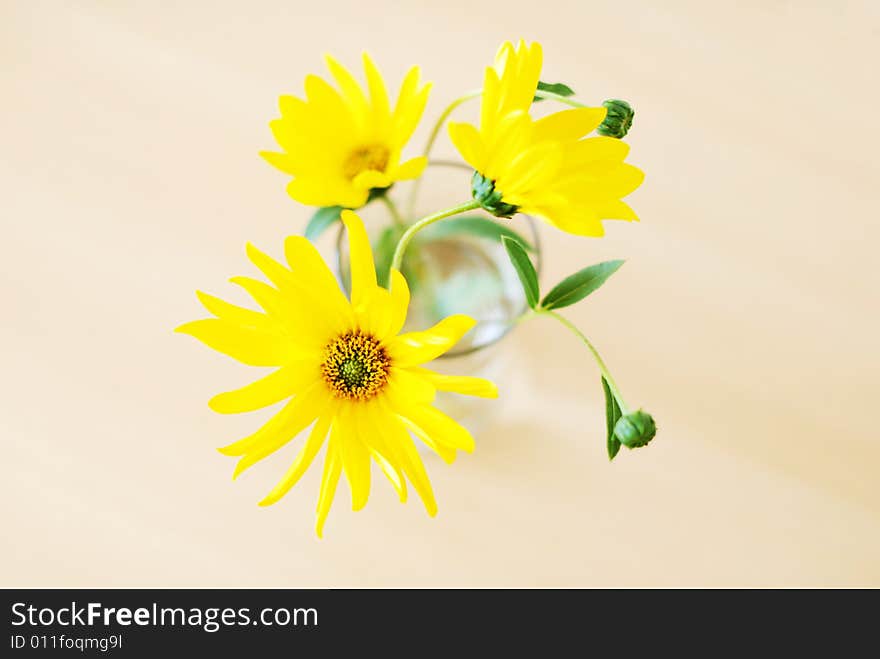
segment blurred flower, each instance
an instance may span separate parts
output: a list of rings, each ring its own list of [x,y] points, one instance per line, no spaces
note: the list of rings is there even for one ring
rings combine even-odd
[[[432,517],[437,509],[429,480],[409,432],[413,433],[449,463],[454,460],[457,450],[473,451],[474,440],[466,429],[431,405],[437,390],[484,397],[497,397],[496,385],[479,378],[440,375],[420,366],[449,350],[476,322],[465,315],[452,315],[428,330],[401,334],[410,300],[406,279],[394,269],[390,291],[377,285],[373,257],[362,221],[347,210],[342,214],[348,233],[351,257],[352,291],[350,303],[314,247],[304,237],[288,237],[284,245],[288,268],[248,244],[248,256],[273,285],[243,276],[231,279],[250,294],[263,311],[249,310],[200,292],[199,299],[215,317],[184,324],[176,330],[193,336],[210,347],[248,365],[279,367],[272,373],[240,389],[216,395],[208,405],[219,413],[244,413],[290,399],[269,421],[254,433],[219,450],[226,455],[240,457],[233,477],[282,447],[308,426],[315,423],[291,467],[260,505],[270,505],[283,497],[307,470],[329,434],[318,503],[316,532],[320,536],[343,470],[350,486],[354,511],[365,506],[370,490],[370,458],[376,461],[403,501],[407,498],[406,476],[415,488]]]
[[[308,75],[305,81],[306,101],[293,96],[281,96],[279,104],[282,117],[271,122],[270,127],[284,153],[266,152],[260,153],[271,165],[294,177],[286,189],[292,198],[306,205],[358,208],[366,203],[371,191],[385,189],[396,181],[418,178],[426,165],[427,159],[421,156],[401,163],[401,153],[423,113],[431,84],[420,85],[419,67],[412,67],[403,80],[396,104],[392,111],[383,79],[370,57],[364,52],[363,59],[369,98],[350,72],[329,55],[324,58],[339,90],[318,76]]]
[[[449,123],[450,137],[462,156],[475,170],[471,194],[486,210],[500,217],[509,217],[518,212],[533,214],[569,233],[591,236],[603,236],[602,219],[638,220],[635,212],[620,199],[640,186],[644,176],[640,170],[623,162],[629,151],[628,145],[611,137],[583,138],[598,127],[606,117],[606,108],[581,107],[565,110],[534,120],[527,114],[536,90],[541,66],[541,50],[537,43],[528,47],[522,41],[516,49],[509,43],[502,45],[494,67],[486,68],[479,128],[468,123]]]

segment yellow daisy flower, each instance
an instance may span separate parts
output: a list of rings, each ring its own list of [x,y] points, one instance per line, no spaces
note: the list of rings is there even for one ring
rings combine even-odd
[[[602,219],[638,220],[635,212],[620,199],[640,186],[644,176],[639,169],[623,162],[629,151],[628,145],[611,137],[584,137],[598,127],[605,117],[605,108],[582,107],[560,111],[535,121],[527,114],[536,90],[541,66],[541,50],[537,44],[527,47],[522,41],[517,49],[507,42],[500,50],[495,66],[486,68],[479,128],[467,123],[450,123],[449,128],[451,139],[466,162],[475,169],[472,190],[474,198],[487,210],[500,217],[510,217],[517,212],[533,214],[570,233],[589,236],[603,236]]]
[[[320,537],[340,476],[344,472],[350,487],[354,511],[366,505],[370,489],[371,459],[376,461],[404,502],[407,496],[406,477],[411,481],[431,517],[437,509],[432,489],[410,431],[450,464],[459,449],[472,452],[475,441],[466,429],[431,405],[437,390],[490,398],[498,397],[494,383],[478,378],[440,375],[421,366],[449,350],[476,322],[465,315],[451,315],[430,329],[400,334],[407,315],[409,289],[400,271],[392,270],[390,291],[377,284],[372,252],[363,223],[352,211],[341,214],[348,232],[351,260],[352,291],[350,303],[315,248],[303,237],[291,236],[285,240],[286,267],[248,244],[247,255],[272,284],[246,277],[232,278],[252,296],[263,311],[248,310],[199,291],[200,302],[216,317],[183,324],[177,331],[193,336],[210,347],[248,365],[278,368],[271,373],[245,387],[215,396],[209,404],[214,411],[227,414],[252,411],[286,400],[282,408],[254,433],[219,450],[225,455],[239,457],[233,478],[286,444],[311,424],[312,429],[288,471],[260,505],[274,504],[290,490],[311,464],[326,438],[327,445],[317,511],[316,533]]]
[[[392,110],[382,76],[369,56],[364,52],[363,61],[368,90],[363,90],[351,73],[328,54],[324,58],[338,89],[316,75],[308,75],[305,81],[305,100],[292,96],[281,96],[279,104],[282,117],[269,123],[273,134],[284,153],[266,152],[260,153],[271,165],[294,177],[286,189],[292,198],[306,205],[358,208],[366,204],[371,190],[387,188],[396,181],[417,178],[424,170],[428,159],[420,157],[401,162],[401,152],[411,136],[424,110],[431,84],[420,84],[419,67],[412,67],[403,80],[396,104]]]

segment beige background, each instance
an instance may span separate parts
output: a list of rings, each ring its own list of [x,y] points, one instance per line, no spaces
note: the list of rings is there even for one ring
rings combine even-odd
[[[877,254],[878,14],[876,2],[657,3],[525,2],[36,2],[0,2],[0,213],[2,219],[0,431],[2,435],[0,585],[530,586],[643,585],[880,585]],[[251,373],[169,330],[200,314],[193,289],[228,294],[227,276],[249,272],[242,246],[247,238],[278,255],[283,236],[300,230],[308,213],[285,196],[284,179],[255,155],[273,144],[267,127],[280,93],[299,93],[304,74],[321,71],[320,52],[331,51],[350,64],[367,47],[396,84],[408,64],[418,62],[435,85],[428,117],[458,92],[474,87],[500,40],[522,36],[545,43],[545,79],[567,81],[591,101],[619,95],[638,107],[631,160],[647,170],[647,182],[631,199],[643,223],[613,225],[604,241],[570,238],[545,227],[547,284],[590,261],[623,256],[629,261],[604,291],[569,313],[600,345],[628,396],[652,409],[662,428],[652,447],[608,463],[604,455],[602,399],[595,368],[562,328],[542,321],[525,325],[505,344],[516,374],[502,382],[503,400],[473,454],[448,467],[435,459],[428,464],[442,511],[431,521],[416,501],[401,507],[382,481],[364,512],[350,513],[344,485],[321,542],[311,532],[318,473],[312,473],[280,506],[261,510],[255,503],[284,470],[293,446],[231,484],[232,461],[212,449],[253,428],[257,415],[224,418],[207,410],[209,395],[245,382]]]

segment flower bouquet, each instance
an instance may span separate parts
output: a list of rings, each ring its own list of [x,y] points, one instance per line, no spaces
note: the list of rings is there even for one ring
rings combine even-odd
[[[305,79],[305,98],[281,96],[280,117],[269,124],[281,151],[260,154],[272,165],[291,177],[286,190],[295,201],[318,208],[303,233],[284,240],[284,265],[248,243],[247,256],[265,278],[234,277],[231,281],[252,296],[257,309],[241,307],[199,291],[198,298],[213,317],[186,323],[176,329],[241,362],[274,370],[244,387],[215,396],[208,404],[215,412],[233,415],[283,403],[279,410],[252,434],[219,450],[238,459],[232,478],[302,434],[306,435],[295,460],[260,505],[272,505],[294,486],[325,446],[315,529],[320,538],[341,474],[346,475],[354,511],[365,506],[370,492],[373,460],[404,502],[409,482],[433,517],[437,504],[414,437],[450,464],[459,450],[474,451],[472,433],[434,404],[438,391],[483,398],[497,398],[498,388],[487,378],[438,372],[425,366],[468,340],[475,349],[475,314],[453,313],[433,320],[432,316],[457,306],[478,310],[486,306],[480,277],[458,266],[461,258],[436,259],[437,243],[465,244],[475,238],[504,256],[503,266],[517,284],[518,297],[505,317],[479,320],[492,342],[520,322],[539,317],[551,318],[567,327],[596,359],[606,403],[606,443],[610,460],[620,449],[647,446],[657,431],[648,413],[629,407],[595,346],[559,310],[580,301],[601,286],[623,263],[617,260],[587,266],[541,294],[535,262],[538,241],[525,237],[532,216],[577,236],[603,236],[603,219],[638,220],[634,212],[622,199],[642,183],[642,171],[624,162],[630,148],[622,140],[632,125],[633,111],[625,101],[609,100],[594,108],[578,102],[568,85],[543,83],[541,45],[504,43],[484,75],[483,86],[452,101],[439,117],[420,156],[405,159],[402,153],[423,114],[430,90],[415,66],[406,74],[393,108],[380,73],[368,54],[363,56],[366,89],[335,58],[325,57],[334,84],[312,74]],[[455,205],[417,217],[414,212],[430,153],[444,126],[471,176]],[[341,225],[339,277],[325,263],[312,242],[327,229]],[[357,211],[369,204],[383,204],[390,220],[372,239]],[[457,108],[472,99],[480,99],[479,125],[446,122]],[[541,101],[569,106],[535,120],[529,112]],[[397,182],[412,180],[404,203],[395,198]]]

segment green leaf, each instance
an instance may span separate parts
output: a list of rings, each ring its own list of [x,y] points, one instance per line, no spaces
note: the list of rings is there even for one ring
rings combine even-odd
[[[309,221],[304,231],[304,235],[309,241],[313,242],[317,239],[335,222],[340,218],[342,208],[338,206],[321,207],[315,212]]]
[[[432,234],[437,237],[461,233],[465,233],[499,242],[505,236],[518,242],[528,251],[534,251],[533,247],[518,233],[501,223],[482,216],[462,216],[445,220],[434,225]]]
[[[581,300],[602,286],[607,279],[619,269],[624,262],[623,260],[613,260],[586,267],[563,280],[548,293],[542,301],[541,306],[546,309],[557,309],[569,306]]]
[[[537,87],[538,90],[545,91],[567,97],[575,94],[575,92],[568,86],[563,83],[547,83],[539,80]],[[544,99],[536,95],[533,100],[533,102],[538,102],[546,99]]]
[[[607,445],[607,449],[609,460],[613,460],[619,451],[621,446],[620,441],[614,436],[614,429],[618,421],[621,417],[621,411],[617,402],[611,391],[606,379],[601,377],[605,397],[606,411]]]
[[[501,236],[502,243],[506,250],[509,258],[515,269],[522,284],[529,307],[534,309],[537,305],[539,297],[539,288],[537,275],[534,266],[525,249],[518,241],[506,236]]]

